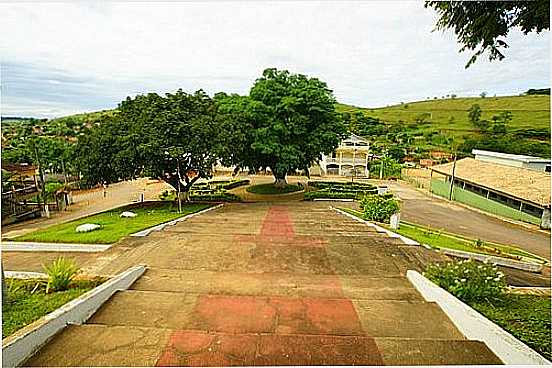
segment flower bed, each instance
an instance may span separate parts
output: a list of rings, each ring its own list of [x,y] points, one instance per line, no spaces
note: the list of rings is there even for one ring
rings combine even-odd
[[[494,265],[468,260],[439,265],[430,265],[424,273],[426,277],[475,309],[548,359],[552,359],[551,332],[551,298],[533,295],[516,295],[507,292],[504,274]]]

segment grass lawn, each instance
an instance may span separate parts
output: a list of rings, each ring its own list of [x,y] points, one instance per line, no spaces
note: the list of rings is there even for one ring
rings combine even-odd
[[[9,302],[3,307],[2,314],[2,338],[6,337],[12,334],[21,328],[35,321],[88,291],[95,287],[105,280],[102,279],[73,281],[71,288],[65,291],[55,292],[45,294],[45,288],[46,284],[45,280],[28,280],[6,279],[6,284],[8,287],[8,298]],[[33,291],[33,290],[38,283],[38,287]]]
[[[399,229],[393,229],[392,231],[409,238],[438,249],[442,248],[498,256],[503,256],[508,255],[512,257],[518,256],[528,258],[539,261],[545,261],[544,259],[518,248],[495,243],[485,242],[480,246],[476,246],[476,240],[439,230],[426,228],[418,225],[402,222]],[[351,209],[343,208],[339,208],[342,210],[362,219],[362,213]],[[493,249],[497,249],[501,253],[496,253]],[[380,224],[385,227],[389,227],[385,224]]]
[[[497,300],[471,303],[471,306],[478,311],[549,360],[552,360],[551,345],[551,301],[550,297],[546,297],[531,295],[519,295],[506,293]]]
[[[134,207],[128,206],[122,207],[73,221],[52,226],[45,229],[35,231],[15,238],[16,241],[28,241],[62,243],[109,244],[114,243],[123,237],[144,229],[208,208],[211,205],[205,204],[183,204],[182,213],[177,213],[177,207],[171,203],[146,203],[145,207]],[[85,233],[78,233],[74,230],[77,226],[86,223],[93,223],[102,225],[100,229]],[[120,213],[127,210],[134,212],[138,215],[133,218],[121,218]]]
[[[300,185],[288,184],[280,188],[275,186],[271,183],[269,184],[261,184],[248,187],[246,190],[251,193],[258,194],[269,195],[278,194],[282,194],[300,191],[304,188]]]

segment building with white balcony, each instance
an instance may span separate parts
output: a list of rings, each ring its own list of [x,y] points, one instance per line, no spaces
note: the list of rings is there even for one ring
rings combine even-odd
[[[313,175],[328,176],[348,176],[369,177],[369,169],[368,167],[370,158],[369,141],[352,133],[348,138],[344,139],[332,154],[327,156],[323,155],[317,166],[314,167],[310,170]]]

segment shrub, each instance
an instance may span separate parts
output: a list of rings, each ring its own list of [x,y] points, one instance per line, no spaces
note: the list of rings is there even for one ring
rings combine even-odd
[[[190,200],[193,201],[218,202],[218,201],[231,202],[237,202],[242,201],[240,197],[232,193],[222,192],[217,193],[203,194],[196,194],[194,193],[190,195]]]
[[[373,221],[384,222],[388,222],[391,216],[399,211],[400,207],[398,201],[391,196],[369,195],[365,195],[360,201],[360,206],[362,210],[365,219]]]
[[[504,274],[498,270],[496,266],[485,263],[479,263],[472,260],[465,260],[441,265],[429,265],[424,273],[425,276],[457,297],[465,301],[480,301],[484,298],[497,298],[504,292],[506,285],[504,278]]]
[[[248,179],[242,179],[244,180],[240,180],[232,182],[228,184],[223,185],[222,188],[228,190],[236,188],[240,186],[248,185],[250,184],[250,180]]]
[[[48,293],[50,289],[54,291],[62,291],[67,290],[74,277],[78,273],[78,268],[76,264],[72,260],[61,257],[56,260],[49,266],[43,265],[44,269],[48,275],[48,281],[46,291]]]
[[[304,195],[304,200],[311,200],[319,198],[332,199],[357,199],[360,193],[354,192],[340,192],[326,191],[322,190],[320,191],[316,191],[306,192]]]

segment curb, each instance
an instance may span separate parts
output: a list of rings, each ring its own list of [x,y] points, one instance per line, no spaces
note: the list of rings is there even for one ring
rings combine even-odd
[[[87,244],[65,243],[50,243],[28,242],[21,242],[10,241],[1,243],[1,250],[4,252],[77,252],[102,252],[107,250],[114,244]]]
[[[550,235],[550,230],[540,229],[539,225],[524,222],[519,220],[515,220],[488,212],[482,210],[455,200],[451,201],[445,198],[433,193],[428,190],[423,190],[419,188],[412,188],[432,199],[437,199],[449,204],[456,205],[465,209],[473,211],[477,213],[491,217],[513,225],[519,226],[531,231],[538,232]],[[404,183],[410,186],[408,182]]]
[[[316,198],[312,200],[315,201],[325,201],[342,202],[354,202],[354,199],[340,198],[342,199],[332,198]]]
[[[21,365],[43,346],[57,333],[70,324],[82,324],[100,308],[102,304],[108,300],[116,291],[125,290],[131,285],[145,272],[146,265],[138,265],[127,270],[108,281],[84,294],[18,331],[6,338],[2,342],[2,367],[15,367]]]
[[[396,238],[400,239],[404,243],[408,245],[413,245],[420,246],[422,245],[418,242],[393,232],[373,223],[359,218],[353,215],[339,209],[330,206],[330,208],[338,212],[339,213],[357,221],[365,224],[373,228],[378,232],[387,234],[390,238]]]
[[[151,232],[155,231],[159,231],[163,230],[167,226],[171,226],[176,224],[179,222],[184,221],[195,216],[202,214],[209,211],[217,209],[225,205],[221,203],[215,206],[207,208],[198,212],[193,213],[161,224],[148,228],[129,235],[132,237],[143,237],[148,236]]]
[[[17,271],[4,271],[4,274],[5,278],[24,279],[44,279],[48,278],[48,274],[40,272]]]
[[[550,365],[551,363],[525,344],[492,322],[475,310],[429,280],[416,271],[407,270],[407,278],[423,297],[428,302],[436,302],[462,334],[468,339],[482,341],[507,365]]]
[[[523,262],[494,256],[456,250],[442,248],[438,250],[444,254],[451,256],[467,259],[473,259],[484,262],[485,261],[498,265],[511,268],[518,269],[530,272],[539,273],[542,271],[544,265],[535,263]]]
[[[517,261],[494,256],[476,253],[441,248],[437,251],[450,256],[469,259],[472,258],[482,262],[486,260],[494,264],[506,267],[537,273],[541,272],[544,266],[541,264]],[[426,244],[421,244],[414,240],[393,232],[373,223],[359,218],[353,215],[339,209],[331,207],[331,208],[340,213],[374,228],[379,232],[385,233],[392,238],[398,238],[406,244],[409,245],[415,245],[422,246],[427,249],[436,251],[435,249]]]

